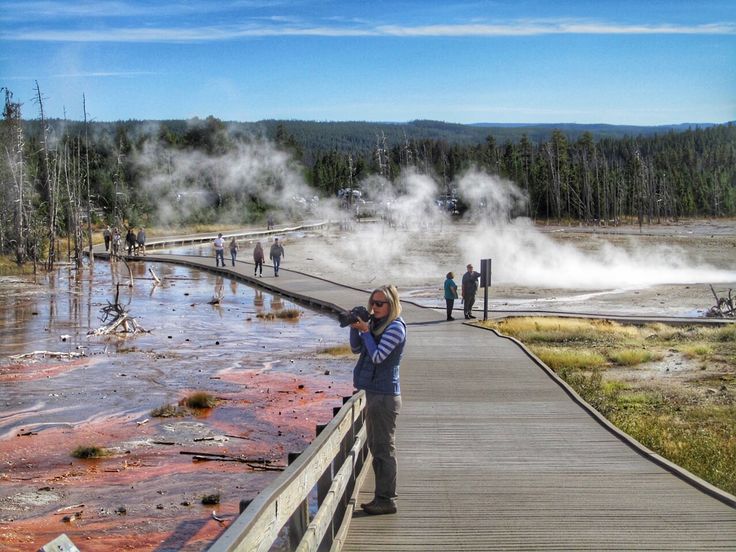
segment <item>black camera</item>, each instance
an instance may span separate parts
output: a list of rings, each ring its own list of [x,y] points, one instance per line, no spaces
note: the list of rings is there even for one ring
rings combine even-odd
[[[362,306],[357,306],[348,311],[342,312],[338,315],[338,319],[341,327],[345,327],[355,323],[359,319],[367,322],[370,318],[370,314],[366,308]]]

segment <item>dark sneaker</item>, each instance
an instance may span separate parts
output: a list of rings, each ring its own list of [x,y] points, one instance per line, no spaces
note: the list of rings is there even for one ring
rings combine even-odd
[[[475,319],[477,318],[473,315],[471,314],[467,316],[469,317],[467,318],[471,319]]]
[[[363,510],[366,514],[371,515],[380,515],[393,514],[397,513],[397,508],[395,504],[390,502],[383,502],[377,503],[376,502],[363,505]]]

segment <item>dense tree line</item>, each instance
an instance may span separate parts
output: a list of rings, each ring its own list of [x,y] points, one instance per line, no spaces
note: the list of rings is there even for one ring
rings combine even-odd
[[[431,175],[450,193],[453,180],[472,166],[513,181],[526,192],[530,200],[527,215],[536,218],[615,224],[630,218],[646,223],[682,217],[705,216],[719,217],[736,215],[736,126],[731,123],[703,129],[698,128],[645,136],[595,139],[588,131],[573,141],[560,130],[553,131],[548,139],[535,143],[523,134],[518,142],[506,141],[500,144],[493,135],[488,135],[483,144],[463,145],[435,139],[407,140],[388,149],[379,140],[371,151],[349,154],[334,150],[323,153],[311,167],[312,183],[316,188],[330,192],[345,185],[349,176],[348,166],[354,166],[354,181],[367,173],[378,173],[391,178],[407,168]]]
[[[253,189],[282,188],[288,175],[273,166],[262,167],[255,182],[224,186],[216,161],[228,162],[245,144],[264,143],[284,154],[285,163],[324,196],[333,195],[343,187],[358,187],[365,178],[377,174],[392,182],[407,170],[429,175],[439,183],[442,194],[453,194],[453,181],[469,169],[477,168],[515,182],[529,196],[527,217],[615,224],[626,219],[648,224],[666,218],[736,215],[736,127],[732,123],[684,130],[647,128],[647,133],[624,135],[618,127],[544,126],[494,128],[421,121],[408,124],[279,122],[227,123],[212,117],[187,121],[122,121],[110,123],[48,119],[43,110],[43,96],[38,89],[34,117],[27,121],[10,91],[4,88],[5,98],[0,136],[0,253],[16,255],[18,262],[33,261],[52,266],[57,257],[59,239],[67,240],[69,255],[80,263],[83,249],[90,246],[89,236],[93,223],[104,222],[123,228],[157,221],[152,219],[161,201],[161,191],[188,190],[196,184],[199,204],[174,211],[175,223],[222,222],[225,213],[231,222],[248,222],[279,206]],[[175,165],[184,153],[195,153],[216,163],[182,177]],[[155,178],[164,181],[155,193],[147,185]]]

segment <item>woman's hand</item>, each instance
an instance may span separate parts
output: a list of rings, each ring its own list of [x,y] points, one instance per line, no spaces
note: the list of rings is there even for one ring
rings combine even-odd
[[[359,332],[364,333],[369,331],[369,324],[361,319],[358,319],[358,321],[350,325],[350,327],[358,330]]]

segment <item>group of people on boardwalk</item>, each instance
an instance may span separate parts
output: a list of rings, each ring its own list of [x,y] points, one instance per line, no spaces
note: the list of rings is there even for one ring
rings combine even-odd
[[[144,227],[140,227],[137,235],[132,227],[128,227],[125,238],[125,242],[128,256],[137,255],[145,255],[146,236]],[[111,228],[108,224],[103,231],[104,244],[106,252],[110,252],[117,257],[121,252],[121,245],[122,237],[118,227]]]
[[[269,258],[273,262],[274,276],[278,277],[282,257],[286,257],[283,245],[276,237],[270,249]],[[265,259],[265,254],[260,241],[256,243],[253,251],[254,271],[254,277],[263,277],[263,263]],[[220,232],[213,242],[213,246],[215,251],[216,267],[225,266],[224,252],[225,248],[225,239]],[[234,235],[229,242],[229,248],[232,266],[235,266],[239,248],[236,237]]]
[[[481,274],[475,271],[472,264],[468,264],[461,280],[461,294],[465,319],[472,319],[476,318],[472,313],[472,308],[475,302],[475,298],[478,288]],[[454,280],[454,272],[448,272],[444,284],[444,296],[446,303],[447,321],[455,320],[452,314],[455,300],[458,299],[457,285]]]

